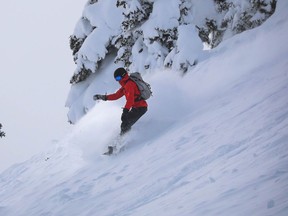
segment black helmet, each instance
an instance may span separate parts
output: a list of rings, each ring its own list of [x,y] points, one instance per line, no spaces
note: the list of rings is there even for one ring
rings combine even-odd
[[[115,80],[117,78],[115,77],[119,77],[123,78],[127,73],[127,71],[123,68],[119,68],[115,70],[114,75]]]

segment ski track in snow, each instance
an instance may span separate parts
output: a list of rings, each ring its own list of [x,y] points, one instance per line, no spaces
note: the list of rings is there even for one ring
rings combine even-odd
[[[287,45],[283,45],[281,55],[273,54],[279,59],[270,63],[265,61],[262,65],[249,64],[239,76],[226,82],[222,81],[224,85],[198,106],[194,105],[190,113],[185,112],[179,119],[171,117],[163,120],[155,115],[144,118],[139,122],[126,140],[127,149],[118,155],[110,157],[100,156],[99,149],[92,151],[93,159],[85,157],[85,149],[81,144],[87,134],[84,127],[79,126],[77,133],[70,135],[66,139],[59,141],[58,146],[49,152],[38,155],[23,163],[14,165],[0,175],[0,215],[11,216],[89,216],[93,215],[110,216],[153,216],[157,215],[174,216],[204,216],[229,215],[244,216],[248,215],[259,216],[288,216],[288,102]],[[252,48],[258,48],[257,41],[249,39],[255,34],[265,37],[261,31],[264,25],[258,29],[250,31],[227,42],[234,45],[234,52],[241,50],[241,42]],[[188,77],[194,85],[193,76],[213,77],[214,66],[209,65],[212,57],[204,62],[207,66],[199,65],[198,72]],[[225,59],[234,54],[228,50],[224,43],[214,54],[216,58],[223,57],[223,62],[217,65],[226,64]],[[79,124],[96,127],[88,118]],[[274,39],[270,30],[266,40]],[[282,21],[287,33],[287,21]],[[177,104],[175,112],[180,109],[182,104]],[[271,30],[273,22],[266,28]],[[233,70],[233,65],[225,68]],[[93,143],[93,136],[89,140]]]

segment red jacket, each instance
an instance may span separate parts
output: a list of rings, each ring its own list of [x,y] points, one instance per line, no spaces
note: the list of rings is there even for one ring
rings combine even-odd
[[[149,106],[145,100],[137,100],[140,96],[141,95],[139,90],[135,82],[129,79],[129,77],[127,73],[119,82],[121,86],[121,87],[116,93],[112,94],[106,95],[106,99],[109,100],[116,100],[120,98],[125,95],[126,99],[126,103],[124,107],[130,110],[130,108],[145,107]]]

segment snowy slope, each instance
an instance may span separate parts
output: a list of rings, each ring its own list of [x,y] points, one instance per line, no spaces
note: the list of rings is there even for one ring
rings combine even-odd
[[[280,0],[275,14],[264,24],[258,28],[241,34],[225,42],[211,52],[208,59],[198,64],[194,70],[181,77],[177,76],[173,71],[162,71],[145,77],[153,86],[154,96],[149,102],[149,112],[139,122],[125,139],[127,150],[114,157],[106,157],[100,156],[104,149],[113,139],[118,132],[120,109],[123,102],[102,102],[96,106],[75,126],[74,130],[51,151],[36,156],[22,164],[15,165],[0,175],[0,215],[15,216],[75,216],[89,216],[93,215],[110,216],[114,215],[121,216],[135,215],[140,216],[177,216],[252,215],[258,216],[269,215],[286,216],[288,212],[288,95],[288,45],[285,41],[288,34],[288,1]]]

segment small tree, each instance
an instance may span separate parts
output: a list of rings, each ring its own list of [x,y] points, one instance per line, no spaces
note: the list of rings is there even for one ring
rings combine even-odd
[[[98,0],[90,0],[89,3],[89,4],[93,4],[98,2]]]
[[[0,138],[5,137],[5,132],[1,131],[2,127],[2,124],[0,122]]]

